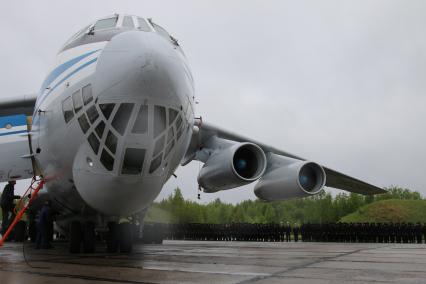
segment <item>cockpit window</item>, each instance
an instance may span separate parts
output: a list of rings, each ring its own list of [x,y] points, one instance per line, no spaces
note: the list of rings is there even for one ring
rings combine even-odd
[[[157,32],[162,36],[168,40],[171,40],[171,38],[169,34],[165,29],[160,26],[156,24],[151,21],[150,21],[154,28],[156,32]]]
[[[97,30],[106,29],[115,27],[118,19],[118,17],[112,17],[114,18],[110,18],[98,20],[94,26],[94,30],[96,31]]]
[[[79,31],[68,40],[65,45],[69,44],[72,41],[80,37],[87,32],[89,28],[92,25],[89,25],[85,27]]]
[[[65,99],[62,104],[62,108],[65,121],[67,124],[74,116],[73,108],[73,104],[71,98],[71,97],[69,97]]]
[[[145,157],[145,149],[127,148],[125,154],[122,169],[122,174],[137,175],[141,173],[142,171],[144,161]]]
[[[122,26],[128,28],[133,28],[135,27],[133,21],[132,17],[128,16],[125,16],[123,20]]]
[[[145,20],[145,19],[139,17],[137,18],[139,26],[138,29],[143,31],[147,31],[147,32],[151,31],[150,27],[149,26]]]
[[[151,20],[149,20],[152,25],[153,25],[154,29],[158,34],[174,44],[175,46],[179,46],[177,39],[176,39],[169,34],[165,29],[160,26],[156,24]]]
[[[166,128],[167,123],[166,120],[166,110],[164,107],[160,106],[155,106],[154,109],[154,138],[158,137]]]

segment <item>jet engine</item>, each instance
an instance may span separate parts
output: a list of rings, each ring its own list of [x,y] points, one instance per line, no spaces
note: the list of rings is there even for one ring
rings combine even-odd
[[[255,181],[261,177],[266,168],[266,157],[262,149],[254,143],[234,143],[230,141],[216,138],[214,150],[208,152],[208,156],[203,167],[200,171],[198,178],[198,182],[205,192],[216,192],[222,190],[238,187]]]
[[[255,195],[261,199],[270,201],[309,196],[317,194],[321,191],[325,184],[326,180],[325,172],[321,166],[312,162],[298,160],[281,156],[274,154],[268,154],[268,169],[256,185],[254,191]]]

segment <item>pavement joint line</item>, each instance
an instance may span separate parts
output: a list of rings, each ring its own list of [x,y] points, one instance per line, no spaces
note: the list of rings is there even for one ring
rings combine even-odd
[[[11,272],[17,272],[43,276],[51,277],[68,278],[75,279],[79,279],[91,281],[96,281],[109,282],[122,283],[143,284],[154,284],[154,282],[145,282],[126,280],[122,280],[110,278],[95,277],[91,276],[77,275],[61,273],[42,272],[38,271],[22,270],[8,269],[0,268],[0,271]]]
[[[331,279],[323,278],[314,278],[310,277],[294,276],[284,276],[278,275],[273,277],[285,279],[293,278],[311,280],[329,280]],[[373,280],[368,280],[369,283],[394,283],[389,281],[383,280],[377,280],[371,279]],[[354,282],[366,283],[366,280],[358,280],[352,279],[349,281]]]
[[[338,257],[345,256],[357,253],[361,251],[365,251],[378,249],[390,246],[388,245],[383,245],[385,246],[376,247],[362,248],[348,252],[337,255],[326,257],[319,258],[314,261],[309,262],[301,265],[291,267],[284,270],[278,271],[269,275],[270,276],[259,276],[246,280],[240,281],[242,282],[237,282],[237,284],[242,284],[251,283],[259,280],[263,280],[274,277],[279,276],[280,276],[285,279],[285,275],[281,275],[295,270],[296,270],[305,268],[312,265],[313,264],[331,260]]]
[[[91,266],[96,267],[112,267],[121,268],[138,269],[155,270],[168,271],[191,272],[209,273],[213,274],[236,275],[244,275],[242,276],[251,275],[264,275],[266,276],[271,274],[269,273],[260,273],[252,272],[254,273],[240,272],[236,273],[224,272],[218,272],[199,270],[195,270],[173,269],[164,269],[160,267],[150,264],[145,265],[147,266],[132,266],[116,264],[115,265],[105,264],[83,263],[76,263],[71,261],[73,260],[67,261],[65,258],[65,261],[51,260],[31,260],[31,263],[36,263],[40,262],[49,263],[59,263],[71,265]],[[192,264],[201,264],[198,262],[179,261],[179,263]],[[232,264],[218,263],[224,265],[235,265]],[[268,265],[268,267],[281,267],[279,266],[272,266]],[[210,263],[204,263],[207,264],[212,264]],[[152,260],[148,262],[153,262]],[[74,259],[77,260],[79,259]],[[131,261],[133,260],[128,260]]]
[[[103,264],[83,263],[77,263],[70,261],[62,261],[44,260],[32,260],[29,262],[34,263],[39,263],[37,262],[46,263],[58,263],[72,265],[88,266],[99,267],[111,267],[120,268],[139,269],[145,269],[144,267],[140,266],[135,266],[117,265]]]
[[[347,259],[341,260],[336,260],[332,259],[327,261],[336,262],[342,262],[359,263],[376,263],[393,264],[426,264],[425,262],[398,262],[384,261],[380,261],[362,260],[345,260]]]

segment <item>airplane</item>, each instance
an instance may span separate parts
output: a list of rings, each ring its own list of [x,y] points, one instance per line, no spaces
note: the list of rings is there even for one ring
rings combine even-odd
[[[54,64],[37,94],[0,99],[0,182],[43,176],[46,185],[29,209],[35,214],[46,200],[51,200],[57,213],[56,228],[69,237],[71,252],[78,253],[82,242],[86,252],[93,252],[95,232],[104,230],[108,236],[107,250],[111,252],[131,252],[131,229],[129,223],[119,223],[120,218],[138,214],[142,217],[179,165],[183,166],[195,160],[203,163],[197,179],[201,189],[208,193],[226,190],[256,182],[254,193],[258,198],[269,201],[311,196],[319,193],[326,186],[362,194],[381,194],[385,190],[303,158],[213,125],[194,116],[195,97],[193,77],[186,57],[177,39],[151,19],[125,14],[114,14],[94,21],[72,36],[59,51]]]

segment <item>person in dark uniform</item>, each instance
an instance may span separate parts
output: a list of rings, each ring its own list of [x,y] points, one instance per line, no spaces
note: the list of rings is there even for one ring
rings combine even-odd
[[[300,229],[299,228],[299,227],[296,223],[293,228],[293,234],[295,243],[296,242],[298,242]]]
[[[285,228],[286,240],[286,242],[290,242],[291,238],[291,227],[288,221]]]
[[[419,222],[415,225],[414,229],[415,235],[415,239],[417,242],[418,243],[422,243],[422,227],[420,223]]]
[[[16,181],[9,181],[7,185],[5,187],[1,196],[1,200],[0,203],[2,210],[2,228],[1,233],[3,234],[6,232],[11,220],[13,220],[14,216],[14,211],[13,213],[14,205],[14,199],[19,199],[20,197],[21,196],[14,195],[14,187],[16,183]]]
[[[41,210],[37,224],[37,232],[36,245],[36,249],[47,249],[52,248],[51,243],[50,245],[49,229],[51,225],[52,221],[51,207],[51,203],[50,201],[46,201]]]

